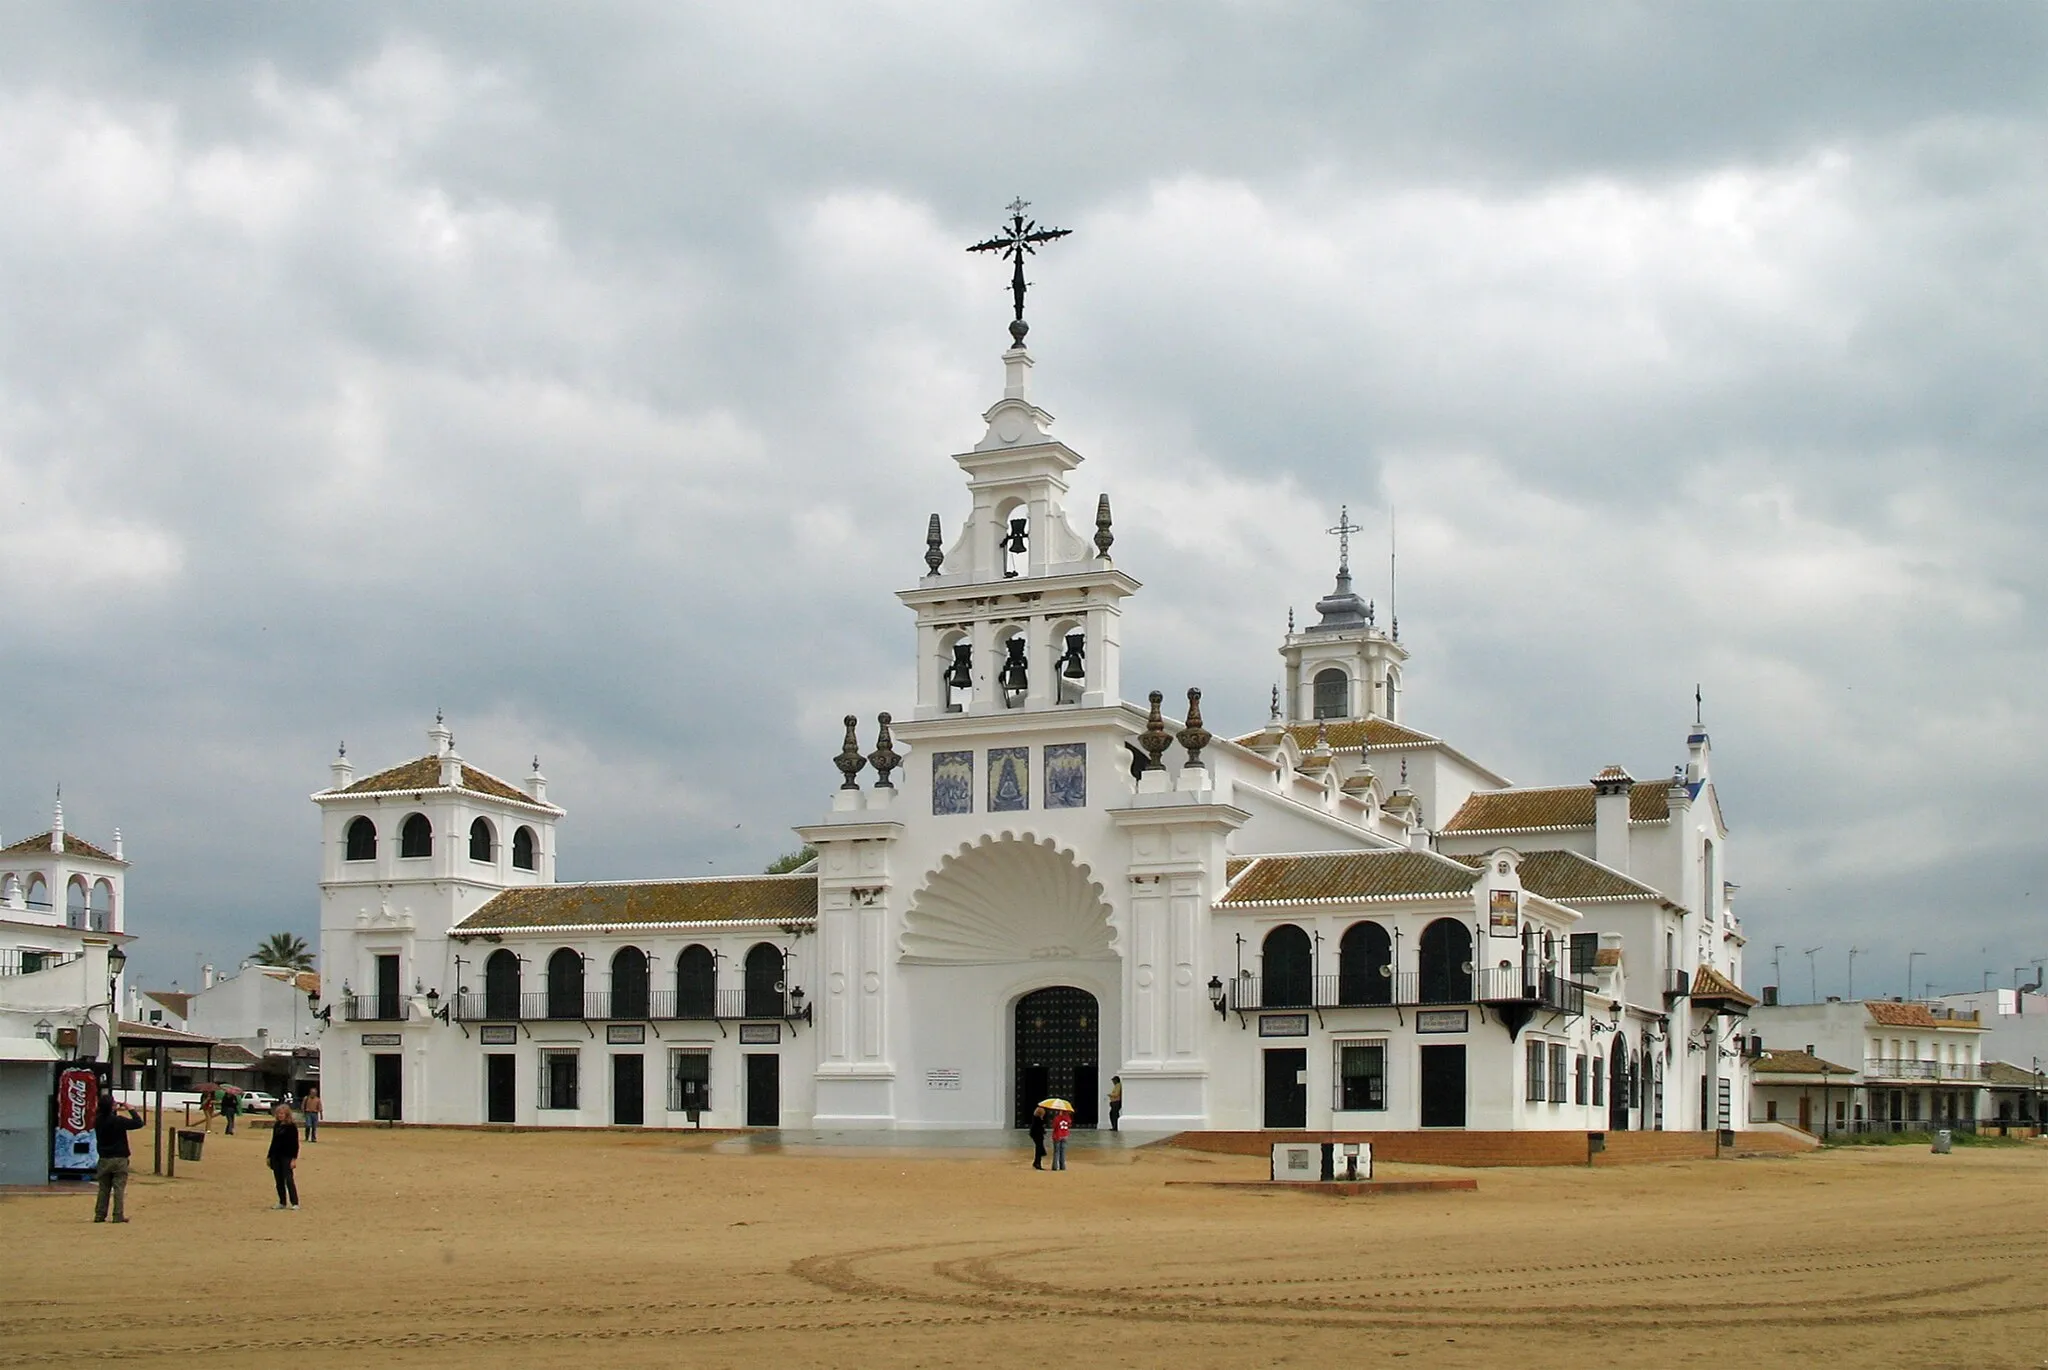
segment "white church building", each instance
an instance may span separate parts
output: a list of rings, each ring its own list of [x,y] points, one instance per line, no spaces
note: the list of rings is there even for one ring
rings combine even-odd
[[[1020,342],[1003,355],[1004,385],[976,445],[953,458],[967,478],[968,512],[949,541],[932,516],[923,578],[896,595],[914,617],[915,702],[871,731],[849,717],[838,791],[798,833],[817,858],[792,875],[562,884],[554,879],[560,808],[538,771],[513,784],[467,765],[438,719],[426,755],[360,779],[343,756],[322,792],[323,1099],[330,1118],[462,1123],[932,1129],[1016,1126],[1044,1095],[1071,1097],[1082,1125],[1105,1120],[1111,1076],[1122,1078],[1123,1124],[1131,1129],[1586,1130],[1742,1127],[1748,1088],[1740,928],[1728,901],[1727,835],[1697,720],[1674,773],[1644,782],[1611,765],[1574,784],[1524,789],[1409,722],[1408,649],[1351,588],[1347,552],[1315,622],[1285,636],[1269,725],[1235,741],[1209,736],[1193,690],[1131,704],[1120,673],[1124,605],[1141,586],[1115,559],[1108,496],[1084,531],[1068,515],[1069,477],[1081,463],[1028,394],[1033,360]]]

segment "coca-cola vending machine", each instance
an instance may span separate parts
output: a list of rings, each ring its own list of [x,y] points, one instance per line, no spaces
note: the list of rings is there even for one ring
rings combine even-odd
[[[99,1082],[94,1072],[89,1068],[70,1066],[61,1071],[58,1078],[54,1124],[53,1173],[61,1179],[93,1175],[97,1166],[96,1121],[101,1104]]]

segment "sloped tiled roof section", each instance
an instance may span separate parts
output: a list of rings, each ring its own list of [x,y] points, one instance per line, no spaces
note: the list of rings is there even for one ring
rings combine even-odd
[[[1760,1075],[1850,1075],[1856,1073],[1849,1068],[1832,1063],[1802,1050],[1768,1049],[1752,1065],[1752,1073]]]
[[[1372,747],[1438,745],[1440,739],[1382,718],[1373,717],[1362,720],[1328,720],[1321,724],[1314,723],[1293,725],[1287,728],[1299,748],[1305,751],[1315,746],[1319,727],[1325,728],[1329,745],[1336,750],[1356,748],[1363,743]],[[1264,733],[1252,733],[1234,739],[1239,745],[1254,746],[1261,742]]]
[[[1993,1086],[2004,1087],[2040,1087],[2048,1084],[2048,1075],[2038,1074],[2034,1071],[2000,1061],[1983,1062],[1982,1071],[1985,1082]]]
[[[1478,878],[1474,871],[1432,854],[1402,850],[1268,856],[1255,858],[1217,903],[1220,908],[1277,902],[1314,901],[1340,902],[1365,899],[1465,894]]]
[[[507,890],[487,901],[452,930],[458,935],[542,928],[679,925],[733,921],[799,922],[815,919],[817,908],[817,876],[808,874],[717,879],[556,885]]]
[[[130,864],[95,844],[67,831],[65,835],[64,854],[85,857],[89,859],[124,865]],[[21,840],[0,849],[0,856],[46,856],[51,854],[51,831],[46,830],[41,833]]]
[[[346,794],[396,792],[436,788],[440,787],[440,766],[438,758],[428,755],[356,781],[339,792]],[[539,807],[536,801],[524,791],[490,774],[464,764],[461,769],[462,789]]]
[[[1748,994],[1732,981],[1710,966],[1699,966],[1690,982],[1690,997],[1694,1000],[1715,1000],[1739,1003],[1747,1007],[1753,1007],[1759,1002],[1756,998]]]
[[[160,990],[162,991],[144,991],[144,997],[154,1001],[169,1012],[182,1019],[188,1016],[192,996],[191,992]]]
[[[1524,888],[1541,897],[1555,901],[1640,899],[1661,901],[1662,895],[1657,890],[1577,853],[1557,849],[1525,853],[1517,869]],[[1482,867],[1489,858],[1486,854],[1461,854],[1450,858],[1472,867]]]
[[[1446,832],[1518,831],[1593,826],[1595,816],[1593,787],[1584,784],[1571,786],[1499,790],[1472,794],[1444,826]],[[1666,821],[1669,817],[1668,781],[1637,782],[1631,787],[1629,809],[1631,822]]]
[[[1975,1013],[1938,1017],[1923,1003],[1905,1003],[1878,1000],[1864,1002],[1872,1021],[1881,1025],[1900,1027],[1981,1029],[1981,1021]]]

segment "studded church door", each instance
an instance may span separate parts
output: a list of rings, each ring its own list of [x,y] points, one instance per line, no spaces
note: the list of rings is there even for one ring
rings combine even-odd
[[[1029,993],[1017,1001],[1014,1025],[1014,1126],[1027,1127],[1032,1109],[1045,1097],[1064,1097],[1075,1105],[1075,1125],[1092,1128],[1096,1122],[1099,1081],[1099,1017],[1096,996],[1072,986],[1055,986]]]

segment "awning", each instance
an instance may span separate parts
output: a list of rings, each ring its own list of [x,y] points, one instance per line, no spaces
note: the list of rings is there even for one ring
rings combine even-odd
[[[0,1061],[15,1062],[56,1062],[65,1059],[51,1043],[37,1038],[22,1038],[0,1037]]]

